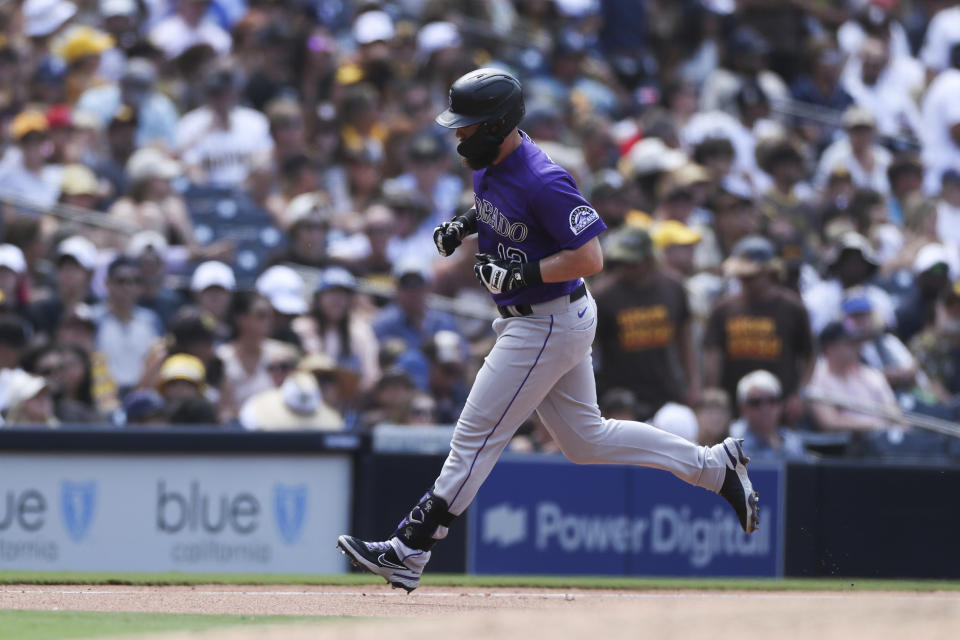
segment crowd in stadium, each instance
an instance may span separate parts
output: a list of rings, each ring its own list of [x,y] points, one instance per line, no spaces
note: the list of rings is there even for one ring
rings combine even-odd
[[[589,283],[600,308],[595,358],[600,406],[606,416],[645,420],[707,445],[733,433],[749,438],[748,450],[799,460],[819,435],[883,433],[890,442],[908,432],[900,412],[954,420],[960,389],[960,2],[938,0],[187,0],[29,0],[0,4],[0,407],[5,425],[221,425],[225,428],[365,430],[379,424],[454,424],[491,336],[492,303],[474,277],[471,242],[441,260],[432,240],[433,228],[473,205],[472,183],[450,133],[433,124],[454,79],[480,65],[507,68],[523,81],[527,113],[520,127],[570,173],[610,229],[604,234],[605,270]],[[535,415],[514,440],[517,450],[555,450]]]

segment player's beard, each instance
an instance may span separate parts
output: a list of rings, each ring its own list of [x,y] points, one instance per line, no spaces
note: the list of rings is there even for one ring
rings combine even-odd
[[[457,152],[463,157],[464,161],[471,169],[476,170],[484,169],[492,164],[496,160],[499,153],[500,145],[495,139],[485,133],[481,129],[465,140],[460,143],[457,148]]]

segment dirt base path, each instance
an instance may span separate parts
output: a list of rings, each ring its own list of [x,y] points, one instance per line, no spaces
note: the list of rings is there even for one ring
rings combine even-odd
[[[606,640],[612,638],[654,638],[662,640],[697,638],[747,640],[751,638],[832,640],[866,638],[873,640],[902,640],[906,637],[928,640],[954,639],[960,626],[960,593],[858,592],[620,591],[422,587],[410,595],[384,586],[340,587],[250,587],[206,586],[187,587],[33,586],[0,586],[0,608],[16,609],[246,614],[358,616],[375,620],[335,620],[324,625],[244,628],[198,633],[157,636],[169,640],[201,639],[208,640],[376,640],[406,638],[450,637],[459,640],[489,640],[493,638],[530,638]]]

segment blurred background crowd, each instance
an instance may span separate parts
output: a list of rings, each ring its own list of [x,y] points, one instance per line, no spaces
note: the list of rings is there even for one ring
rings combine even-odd
[[[908,424],[940,425],[956,419],[960,388],[960,2],[938,0],[169,0],[29,0],[0,2],[0,407],[5,425],[104,425],[197,424],[250,429],[369,429],[376,425],[453,424],[491,340],[492,303],[474,278],[471,242],[441,261],[431,239],[433,227],[473,204],[470,176],[455,154],[453,135],[433,124],[454,79],[479,66],[502,66],[523,81],[527,114],[520,127],[570,172],[610,228],[603,240],[607,268],[590,283],[601,318],[595,348],[599,403],[606,416],[638,418],[708,445],[731,433],[747,437],[749,451],[794,460],[837,445],[842,452],[900,446],[942,454],[946,441]],[[513,442],[516,450],[555,450],[534,416]]]

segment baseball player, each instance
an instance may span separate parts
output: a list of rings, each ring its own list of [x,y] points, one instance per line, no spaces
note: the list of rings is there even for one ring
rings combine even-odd
[[[566,456],[575,463],[635,464],[667,470],[689,483],[717,492],[733,506],[747,534],[758,528],[758,497],[747,475],[747,461],[739,441],[729,438],[712,447],[702,447],[644,423],[602,418],[598,406],[590,352],[596,329],[596,306],[582,279],[602,270],[602,255],[598,237],[606,225],[579,192],[569,173],[550,160],[518,126],[525,112],[519,80],[498,69],[482,68],[462,76],[451,87],[449,108],[435,118],[440,125],[456,130],[459,153],[473,170],[475,208],[437,227],[433,236],[441,256],[451,255],[466,235],[478,233],[479,248],[474,274],[492,295],[501,316],[492,323],[497,339],[476,378],[454,432],[450,452],[435,484],[413,507],[386,541],[367,542],[348,535],[339,536],[338,547],[358,566],[409,592],[416,588],[435,542],[445,536],[453,520],[465,511],[520,424],[535,411]]]

